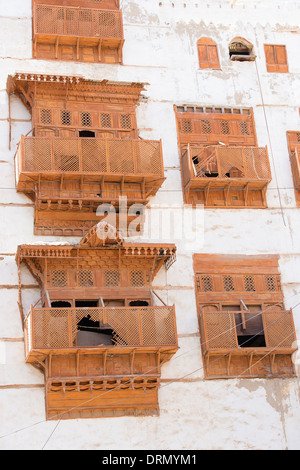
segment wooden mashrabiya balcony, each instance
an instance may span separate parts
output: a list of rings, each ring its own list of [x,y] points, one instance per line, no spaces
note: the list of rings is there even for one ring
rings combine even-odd
[[[138,416],[159,415],[158,394],[162,364],[173,356],[178,351],[175,312],[174,307],[156,307],[88,308],[48,308],[40,309],[32,308],[25,320],[24,330],[26,358],[27,362],[38,364],[45,369],[46,413],[48,419],[68,419],[84,417],[88,418],[130,415]],[[90,319],[93,325],[92,332],[89,323]]]
[[[225,207],[229,206],[242,207],[266,207],[265,194],[267,187],[271,180],[271,174],[267,149],[266,147],[214,145],[204,146],[188,145],[182,154],[182,179],[184,191],[187,202],[202,202],[205,206],[218,207]],[[254,203],[251,196],[252,191],[261,193],[257,200]],[[231,196],[231,194],[240,194],[243,196]],[[192,193],[199,195],[193,199]],[[201,198],[198,197],[201,192],[202,194]]]
[[[205,311],[200,316],[200,323],[202,342],[202,349],[204,356],[206,373],[211,378],[218,376],[241,376],[245,377],[258,376],[294,376],[292,355],[297,349],[295,342],[296,338],[292,310],[284,311],[280,309],[273,311],[267,310],[254,312],[221,310]]]
[[[118,193],[117,197],[121,195],[127,195],[128,199],[137,199],[141,202],[145,202],[149,197],[155,194],[165,179],[164,172],[161,141],[139,140],[128,139],[49,137],[26,137],[22,136],[15,157],[17,190],[26,193],[32,199],[56,200],[84,199],[90,201],[94,199],[97,204],[105,199],[105,183],[120,183],[124,190],[123,194]],[[139,196],[135,194],[131,196],[130,184],[139,184],[142,190]],[[85,186],[79,187],[77,183],[81,179]],[[112,201],[112,195],[108,194],[107,200]],[[67,188],[66,181],[70,181]],[[127,192],[126,187],[130,188]]]
[[[45,44],[53,45],[54,49],[54,54],[53,59],[59,58],[72,60],[74,56],[70,57],[66,56],[60,57],[58,49],[62,46],[74,46],[77,51],[75,55],[75,59],[80,59],[80,47],[93,47],[97,49],[98,61],[102,62],[102,48],[114,48],[118,50],[119,61],[121,61],[121,51],[124,40],[122,17],[122,12],[119,10],[98,9],[44,4],[34,4],[33,9],[33,47],[34,55],[39,57],[41,53],[38,49],[38,45]]]

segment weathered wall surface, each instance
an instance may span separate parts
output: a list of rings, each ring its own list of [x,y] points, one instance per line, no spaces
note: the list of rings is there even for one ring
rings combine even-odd
[[[162,139],[167,180],[151,203],[147,213],[147,219],[162,207],[181,209],[183,204],[174,104],[220,105],[253,107],[259,146],[268,145],[273,179],[267,193],[268,209],[219,210],[207,209],[199,221],[196,241],[187,247],[185,241],[170,233],[170,239],[178,244],[178,259],[168,272],[162,270],[156,278],[155,288],[169,304],[175,303],[180,347],[177,355],[162,369],[162,386],[159,393],[161,415],[157,418],[133,418],[62,421],[47,444],[48,449],[300,449],[299,423],[300,419],[299,375],[292,379],[240,379],[204,381],[195,298],[192,259],[193,253],[260,254],[279,254],[286,308],[293,308],[297,338],[300,338],[300,251],[300,210],[296,206],[286,138],[286,130],[300,130],[299,109],[300,31],[295,19],[300,15],[300,2],[287,1],[193,0],[156,0],[122,1],[125,34],[124,65],[96,65],[32,60],[30,0],[11,0],[0,8],[0,268],[0,449],[42,449],[57,423],[45,422],[43,378],[40,372],[24,362],[23,335],[17,304],[17,270],[14,258],[17,245],[38,240],[33,234],[33,208],[28,199],[14,190],[14,153],[21,134],[26,134],[31,128],[30,116],[16,97],[12,101],[12,141],[9,149],[8,98],[6,92],[6,76],[19,72],[81,74],[86,78],[120,81],[148,82],[145,98],[138,108],[138,124],[143,138]],[[263,43],[286,44],[289,64],[289,74],[266,73]],[[222,70],[199,70],[196,43],[201,36],[211,37],[218,45]],[[255,62],[231,62],[227,50],[229,41],[236,36],[242,36],[252,42],[257,58]],[[30,275],[23,271],[23,301],[27,308],[38,299],[39,291]]]

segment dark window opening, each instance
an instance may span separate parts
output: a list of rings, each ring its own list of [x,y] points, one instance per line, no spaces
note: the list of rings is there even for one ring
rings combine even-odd
[[[86,130],[82,130],[80,131],[79,132],[79,137],[84,137],[95,138],[95,132]]]
[[[219,175],[219,173],[215,172],[205,172],[202,174],[206,177],[213,178],[217,178]]]
[[[246,335],[244,336],[238,336],[238,343],[240,347],[248,348],[251,347],[266,347],[265,336],[263,335],[258,335],[252,336]]]
[[[65,301],[54,301],[52,302],[51,303],[51,308],[70,308],[72,307],[71,302]]]
[[[75,300],[75,307],[78,308],[87,308],[98,307],[99,305],[99,304],[98,300]]]
[[[106,324],[102,324],[98,321],[92,319],[90,314],[88,314],[80,320],[77,324],[77,346],[86,347],[98,346],[105,345],[114,345],[114,332],[110,325]]]
[[[241,312],[236,314],[235,313],[236,328],[238,344],[241,348],[267,347],[266,346],[262,316],[259,312],[253,313]]]
[[[248,41],[242,38],[237,38],[233,40],[232,40],[230,44],[229,45],[229,55],[231,60],[251,60],[251,61],[255,59],[255,55],[253,53],[253,45]]]
[[[149,306],[149,302],[148,301],[140,300],[133,300],[135,301],[130,301],[129,304],[131,307],[145,307]]]

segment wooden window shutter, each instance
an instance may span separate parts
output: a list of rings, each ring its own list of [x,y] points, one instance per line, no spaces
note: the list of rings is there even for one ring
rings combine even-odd
[[[202,38],[197,41],[199,64],[199,68],[206,68],[219,69],[220,67],[218,52],[216,43],[212,40],[208,38]]]
[[[267,71],[270,72],[287,73],[288,71],[287,54],[285,45],[264,45],[266,59]]]

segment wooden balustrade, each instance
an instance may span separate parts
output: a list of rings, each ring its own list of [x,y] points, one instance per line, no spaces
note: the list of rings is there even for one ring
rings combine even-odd
[[[273,307],[273,309],[266,308],[264,311],[251,312],[245,311],[206,311],[201,314],[200,319],[202,334],[202,344],[204,353],[216,353],[245,354],[251,350],[265,355],[267,350],[283,354],[291,354],[296,348],[293,347],[295,336],[293,317],[291,310],[285,311]],[[253,340],[259,337],[264,339],[259,346]]]
[[[121,10],[113,10],[94,8],[89,8],[43,4],[33,4],[33,53],[34,57],[39,59],[64,60],[91,62],[122,63],[122,49],[124,41],[122,14]]]
[[[25,347],[27,360],[34,360],[37,354],[55,354],[55,351],[84,349],[93,348],[100,349],[129,348],[133,347],[155,349],[177,347],[177,339],[175,310],[174,306],[156,306],[154,307],[127,307],[105,308],[32,308],[25,319]],[[88,337],[83,340],[78,337],[81,329],[89,331],[89,327],[81,327],[88,318],[93,325],[92,329],[94,340]],[[105,339],[102,333],[109,330],[112,332]],[[100,336],[97,338],[97,331]]]
[[[16,154],[16,169],[18,181],[27,176],[40,175],[55,175],[67,174],[105,175],[152,176],[164,177],[161,141],[138,140],[85,138],[53,137],[26,137],[22,136]]]
[[[205,146],[196,146],[189,144],[183,152],[181,159],[182,177],[183,187],[186,203],[197,203],[215,207],[266,207],[265,193],[267,186],[271,180],[271,173],[267,148],[244,146],[217,146],[213,145]]]

